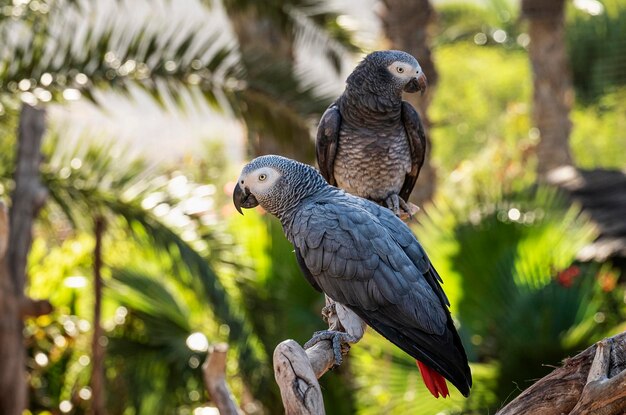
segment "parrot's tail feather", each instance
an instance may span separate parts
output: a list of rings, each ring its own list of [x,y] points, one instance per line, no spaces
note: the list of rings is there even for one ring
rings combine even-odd
[[[419,369],[424,382],[426,386],[431,393],[435,398],[439,398],[440,394],[444,398],[448,397],[449,393],[446,382],[445,378],[437,372],[421,362],[416,360],[417,365]]]

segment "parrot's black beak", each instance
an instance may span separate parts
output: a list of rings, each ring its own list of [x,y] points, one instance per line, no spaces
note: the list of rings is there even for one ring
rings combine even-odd
[[[427,88],[427,79],[423,72],[420,72],[417,76],[413,78],[405,85],[404,90],[405,92],[412,93],[419,91],[421,92],[421,95],[423,95]]]
[[[254,208],[259,204],[255,197],[251,194],[248,188],[242,188],[238,182],[233,193],[233,202],[235,207],[239,213],[243,215],[242,208]]]

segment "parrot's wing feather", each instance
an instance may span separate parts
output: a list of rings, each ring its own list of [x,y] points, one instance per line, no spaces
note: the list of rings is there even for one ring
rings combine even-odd
[[[440,287],[434,270],[423,250],[408,228],[389,211],[365,200],[346,195],[345,199],[330,203],[320,201],[314,202],[299,211],[294,220],[292,236],[292,241],[302,259],[303,269],[330,298],[349,307],[368,324],[407,353],[437,370],[451,381],[463,393],[468,393],[471,379],[466,356],[446,305],[447,300]],[[380,211],[378,215],[371,213],[370,209]]]
[[[433,290],[439,298],[442,304],[450,305],[448,298],[440,285],[443,281],[431,263],[426,253],[421,245],[417,243],[413,234],[408,227],[399,225],[398,217],[390,210],[382,208],[378,205],[369,202],[363,199],[357,199],[356,202],[360,204],[363,208],[373,215],[377,217],[380,222],[389,229],[395,229],[391,236],[403,250],[422,274]]]
[[[425,159],[426,143],[426,137],[423,125],[417,112],[409,102],[402,101],[401,116],[402,122],[406,131],[409,142],[411,154],[411,171],[406,174],[405,180],[399,194],[399,196],[407,202],[414,187]]]
[[[309,270],[306,268],[306,264],[298,248],[296,248],[295,251],[297,261],[299,265],[302,270],[304,275],[308,282],[312,285],[314,289],[320,292],[323,292],[321,288],[320,288],[315,279],[311,274]]]
[[[329,107],[323,114],[318,127],[316,142],[316,155],[320,172],[330,185],[336,185],[336,181],[334,177],[334,165],[337,149],[339,137],[339,133],[341,124],[341,116],[337,103],[333,103]]]

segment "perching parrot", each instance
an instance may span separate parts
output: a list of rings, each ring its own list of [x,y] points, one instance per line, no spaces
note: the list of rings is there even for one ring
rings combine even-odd
[[[410,215],[412,211],[407,202],[416,182],[425,157],[426,137],[419,115],[410,103],[402,100],[402,92],[424,92],[427,85],[426,78],[416,59],[408,53],[392,50],[374,52],[366,56],[347,79],[345,91],[323,114],[318,127],[316,143],[317,160],[321,173],[328,182],[352,194],[386,205],[399,217],[402,209]]]
[[[426,385],[435,397],[449,395],[446,378],[464,395],[468,396],[472,381],[466,355],[448,309],[449,303],[440,285],[442,281],[419,243],[408,227],[388,209],[372,202],[349,194],[327,183],[313,167],[283,157],[270,155],[256,158],[244,167],[233,192],[233,202],[238,211],[259,205],[281,221],[286,236],[294,247],[297,260],[306,278],[311,285],[335,301],[348,307],[371,327],[404,351],[416,359]],[[316,333],[317,340],[332,340],[337,365],[341,362],[341,343],[350,342],[349,335],[343,332],[325,331]]]

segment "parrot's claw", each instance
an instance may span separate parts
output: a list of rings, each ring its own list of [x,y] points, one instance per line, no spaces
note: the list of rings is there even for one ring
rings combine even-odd
[[[386,206],[397,216],[404,221],[406,221],[413,218],[413,215],[417,213],[420,210],[418,206],[404,200],[397,194],[391,194],[385,201]]]
[[[331,342],[335,359],[335,363],[333,369],[341,365],[343,359],[342,352],[346,353],[350,348],[350,343],[356,343],[359,339],[347,333],[338,331],[325,330],[315,332],[312,338],[304,344],[304,349],[308,349],[321,341],[327,340]]]
[[[400,202],[401,198],[397,194],[393,194],[389,196],[388,196],[386,200],[385,201],[386,206],[397,216],[400,217]]]

